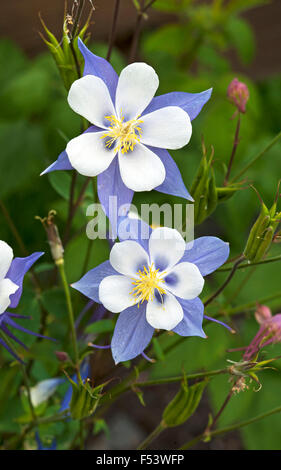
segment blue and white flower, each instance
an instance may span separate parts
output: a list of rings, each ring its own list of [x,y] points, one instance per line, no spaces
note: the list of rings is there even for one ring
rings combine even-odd
[[[28,317],[13,313],[7,312],[7,308],[15,308],[17,307],[22,294],[22,288],[24,276],[32,266],[44,253],[42,252],[37,252],[25,258],[13,258],[13,249],[5,242],[0,240],[0,329],[10,338],[25,347],[25,345],[18,339],[14,335],[8,328],[9,327],[15,328],[26,333],[37,336],[41,336],[17,324],[13,318],[23,319]],[[20,358],[16,356],[4,339],[0,337],[0,344],[3,346],[17,359],[21,361]]]
[[[99,198],[108,216],[109,210],[109,196],[117,196],[119,206],[131,203],[134,191],[149,191],[153,189],[192,200],[184,184],[178,168],[166,149],[179,149],[189,142],[192,131],[191,120],[195,118],[211,96],[211,89],[200,93],[174,92],[154,97],[159,84],[158,76],[152,67],[144,63],[133,63],[124,68],[119,77],[110,64],[106,60],[91,53],[79,39],[79,48],[85,59],[84,76],[73,83],[69,91],[68,102],[72,109],[93,124],[81,135],[71,140],[56,162],[46,169],[43,174],[56,170],[68,170],[73,168],[83,175],[90,176],[98,176],[98,188]]]
[[[204,285],[204,276],[211,273],[225,262],[229,254],[229,245],[215,237],[202,237],[187,245],[179,232],[170,228],[161,227],[152,231],[148,240],[125,240],[115,244],[111,251],[109,261],[103,263],[90,271],[79,281],[71,286],[91,299],[102,304],[110,311],[114,313],[121,312],[117,321],[111,344],[113,356],[116,363],[131,359],[142,353],[149,343],[155,329],[171,330],[182,336],[195,336],[206,337],[202,327],[204,307],[199,297]]]

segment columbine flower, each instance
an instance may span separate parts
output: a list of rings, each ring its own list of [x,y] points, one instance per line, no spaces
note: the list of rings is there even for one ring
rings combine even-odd
[[[227,95],[229,99],[236,107],[239,112],[244,113],[246,112],[246,105],[249,98],[249,91],[247,86],[245,83],[241,82],[236,78],[234,78],[228,86]]]
[[[71,286],[91,299],[102,304],[109,310],[115,313],[120,312],[116,325],[111,344],[113,357],[116,363],[131,359],[142,353],[150,341],[155,329],[171,330],[182,336],[198,336],[205,337],[202,327],[204,305],[198,297],[202,290],[204,283],[203,276],[212,272],[224,263],[230,253],[228,244],[215,237],[202,237],[187,245],[181,235],[174,229],[161,227],[152,231],[149,240],[126,240],[114,245],[110,254],[110,259],[90,271],[79,281]]]
[[[243,357],[246,360],[250,360],[255,357],[259,350],[270,344],[274,344],[281,341],[281,313],[272,316],[271,310],[267,306],[263,305],[259,305],[255,314],[256,319],[261,326],[258,332],[251,342],[249,346],[247,347]]]
[[[25,258],[17,258],[13,259],[13,249],[5,242],[0,240],[0,329],[9,337],[25,347],[25,345],[12,334],[8,328],[9,326],[36,336],[40,336],[24,328],[16,323],[12,318],[28,318],[28,317],[7,312],[6,308],[16,308],[19,302],[22,292],[23,279],[26,273],[31,267],[44,253],[40,252],[35,253]],[[0,338],[0,343],[15,357],[20,360],[8,346],[4,339]]]
[[[98,176],[98,188],[99,198],[108,216],[109,195],[118,197],[118,207],[131,202],[134,191],[149,191],[153,189],[192,200],[183,182],[178,168],[166,149],[179,149],[189,142],[192,130],[191,123],[211,96],[211,90],[193,94],[181,92],[176,92],[154,97],[159,84],[158,76],[152,67],[144,63],[133,63],[124,68],[119,78],[113,68],[106,60],[91,53],[80,39],[79,48],[85,59],[84,76],[73,83],[68,96],[68,101],[73,110],[94,124],[85,133],[71,140],[56,162],[46,169],[43,173],[58,170],[66,170],[74,168],[80,173],[87,176]]]

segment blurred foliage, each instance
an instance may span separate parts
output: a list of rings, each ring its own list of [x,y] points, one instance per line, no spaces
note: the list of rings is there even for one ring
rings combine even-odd
[[[3,38],[0,42],[0,197],[8,208],[29,252],[42,249],[46,251],[44,262],[35,268],[43,284],[47,286],[41,297],[42,305],[49,313],[46,322],[46,332],[58,342],[36,341],[34,337],[21,333],[17,336],[31,348],[26,355],[27,360],[35,358],[31,370],[31,380],[35,383],[46,378],[61,375],[61,366],[55,356],[55,350],[69,350],[68,328],[64,295],[61,287],[53,287],[52,279],[58,285],[49,254],[44,232],[34,216],[44,216],[51,208],[58,212],[58,224],[62,233],[66,222],[69,192],[71,181],[70,173],[61,172],[39,177],[40,172],[53,162],[64,148],[67,140],[80,133],[81,119],[67,106],[66,91],[51,55],[44,53],[31,60],[11,41]],[[235,75],[246,83],[250,92],[247,113],[242,116],[240,140],[233,169],[233,175],[264,147],[281,129],[281,77],[272,77],[257,83],[233,69],[226,52],[234,49],[242,64],[250,64],[255,54],[255,39],[250,26],[239,14],[247,8],[266,3],[262,0],[197,2],[193,0],[157,0],[154,8],[174,15],[174,20],[153,30],[146,30],[141,41],[141,57],[156,69],[160,79],[159,94],[175,90],[197,92],[213,87],[213,95],[193,124],[193,136],[187,148],[171,152],[180,169],[187,187],[191,187],[201,159],[201,138],[203,134],[207,149],[214,147],[212,166],[218,186],[222,186],[235,132],[235,122],[232,118],[233,108],[226,98],[227,86]],[[157,363],[151,367],[151,378],[175,376],[182,373],[182,366],[187,373],[199,370],[226,366],[226,358],[239,360],[239,353],[226,353],[227,349],[247,345],[256,332],[258,327],[251,312],[245,318],[226,318],[237,332],[234,336],[219,325],[206,323],[205,329],[209,339],[188,338],[169,355],[163,355],[160,342],[155,338],[153,342]],[[196,235],[217,235],[230,242],[232,258],[242,252],[250,229],[260,210],[260,204],[254,192],[248,187],[220,205],[196,230]],[[210,315],[230,304],[233,306],[257,300],[280,291],[280,263],[239,270],[232,283],[210,309]],[[252,393],[252,388],[236,396],[221,418],[221,425],[249,417],[280,404],[280,376],[279,370],[262,372],[263,389],[257,393]],[[18,389],[20,383],[17,363],[7,364],[8,354],[1,348],[0,367],[0,434],[7,436],[20,430],[19,422],[26,414]],[[281,144],[278,143],[250,169],[246,176],[260,192],[266,204],[271,203],[280,175],[280,158]],[[85,213],[92,196],[92,190],[88,188],[85,200],[75,218],[73,230],[80,232],[68,244],[65,255],[68,280],[72,282],[81,276],[89,242],[82,227],[87,223]],[[251,449],[280,449],[281,424],[277,415],[243,429],[241,433],[245,447]],[[40,437],[45,442],[50,442],[54,435],[62,448],[68,448],[78,431],[79,423],[74,420],[40,425]],[[18,322],[37,333],[40,329],[40,305],[32,290],[32,284],[27,276],[23,297],[16,312],[30,315],[32,319]],[[229,388],[226,376],[219,376],[208,385],[209,396],[214,410],[218,410]],[[115,320],[107,319],[88,325],[85,333],[88,339],[105,338],[113,329]],[[88,270],[108,258],[109,246],[106,240],[95,240],[88,264]],[[135,195],[134,202],[138,207],[141,202],[180,202],[179,198],[154,192]],[[58,410],[68,384],[63,384],[48,401],[47,417]],[[1,213],[1,238],[13,246],[16,256],[22,255]],[[118,74],[127,62],[122,53],[114,48],[111,61]],[[225,273],[217,273],[205,287],[205,296],[225,279]],[[106,56],[106,44],[90,43],[90,47],[97,55]],[[73,292],[75,312],[81,311],[87,301]],[[266,357],[280,353],[280,344],[267,348]],[[280,305],[280,298],[270,304],[276,310]],[[35,439],[31,436],[28,445],[35,448]],[[279,251],[276,244],[271,250],[272,256]],[[95,317],[95,311],[91,308],[87,318]],[[176,336],[170,336],[165,341],[172,344]],[[85,179],[78,176],[78,189]],[[93,432],[98,432],[98,421]]]

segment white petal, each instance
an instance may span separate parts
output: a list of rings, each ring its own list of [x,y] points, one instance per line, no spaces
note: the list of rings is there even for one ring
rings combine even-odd
[[[141,141],[142,143],[156,147],[168,149],[179,149],[188,143],[191,137],[192,131],[191,121],[188,114],[179,107],[173,106],[162,108],[151,113],[141,117],[142,122],[140,126],[142,130]]]
[[[93,124],[103,128],[108,127],[109,121],[105,119],[105,116],[115,115],[115,111],[108,89],[103,81],[98,77],[90,75],[86,75],[73,83],[69,91],[68,98],[68,102],[71,108],[77,113],[85,118]]]
[[[147,254],[143,248],[136,242],[131,240],[127,240],[119,243],[115,243],[111,251],[110,256],[110,262],[113,268],[120,273],[126,275],[135,276],[139,269],[143,270],[143,267],[149,265],[149,259]]]
[[[163,304],[158,296],[154,297],[153,301],[149,301],[147,305],[146,312],[146,318],[148,323],[154,328],[159,329],[172,330],[183,318],[183,310],[180,304],[176,298],[172,294],[168,293],[163,296]]]
[[[104,307],[110,311],[114,313],[120,312],[131,306],[135,303],[135,299],[131,293],[133,289],[133,280],[128,277],[120,275],[115,275],[104,278],[101,282],[99,288],[99,298]]]
[[[13,257],[13,251],[11,247],[5,242],[1,240],[0,241],[0,281],[2,278],[3,280],[6,275],[10,267]]]
[[[30,389],[31,400],[34,407],[38,406],[45,401],[48,400],[49,397],[53,395],[61,381],[60,379],[56,378],[52,379],[47,379],[40,382]]]
[[[187,262],[183,262],[176,265],[168,274],[165,278],[165,287],[171,292],[178,297],[188,300],[193,299],[199,295],[202,291],[204,284],[204,279],[201,274],[199,270],[195,264]]]
[[[158,156],[146,147],[140,144],[136,144],[133,151],[123,154],[119,151],[119,163],[121,176],[123,181],[126,186],[134,191],[149,191],[162,184],[165,178],[166,174],[165,168],[162,162]]]
[[[18,289],[20,287],[15,284],[9,279],[8,280],[7,278],[0,281],[0,314],[6,311],[11,302],[10,301],[10,295],[14,294]]]
[[[156,73],[152,67],[144,63],[133,63],[124,68],[121,73],[119,79],[116,92],[116,109],[119,116],[123,115],[126,121],[135,118],[140,115],[152,100],[159,85],[159,80]]]
[[[91,177],[98,175],[107,169],[115,156],[116,152],[113,148],[108,148],[105,146],[106,138],[102,138],[106,132],[91,132],[85,133],[69,141],[66,147],[66,151],[72,165],[80,174]]]
[[[161,271],[165,271],[171,268],[176,265],[179,260],[183,257],[185,250],[185,242],[183,238],[180,233],[176,230],[171,228],[161,227],[154,229],[150,237],[149,244],[150,259],[154,264],[155,268]]]

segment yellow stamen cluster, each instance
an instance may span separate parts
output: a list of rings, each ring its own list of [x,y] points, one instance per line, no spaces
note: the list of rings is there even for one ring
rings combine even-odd
[[[116,116],[112,115],[104,117],[110,122],[110,126],[107,132],[102,135],[102,138],[106,138],[106,147],[110,148],[117,141],[116,151],[121,150],[122,154],[126,153],[130,150],[131,152],[138,141],[139,143],[142,131],[139,125],[142,121],[137,118],[126,122],[124,122],[124,118],[122,115],[120,120]]]
[[[163,277],[164,273],[158,274],[159,269],[155,270],[153,264],[147,269],[144,265],[143,270],[138,271],[139,279],[133,279],[132,285],[135,286],[130,293],[134,296],[136,303],[153,300],[155,295],[155,288],[161,296],[166,293],[165,289],[160,285],[165,283]]]

